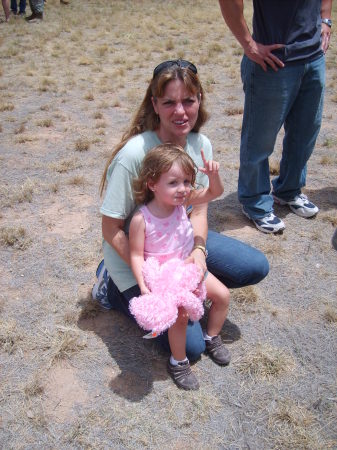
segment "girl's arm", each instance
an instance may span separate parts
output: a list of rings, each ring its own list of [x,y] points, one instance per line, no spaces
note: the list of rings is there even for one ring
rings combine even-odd
[[[145,224],[144,219],[141,213],[136,213],[133,217],[130,224],[129,233],[130,259],[131,267],[140,289],[142,294],[150,293],[149,289],[146,287],[142,273],[142,268],[144,264],[144,254],[145,232]]]
[[[207,203],[212,200],[220,196],[223,192],[224,188],[219,172],[219,163],[212,160],[206,161],[205,156],[203,150],[201,150],[201,154],[204,165],[204,167],[199,167],[198,169],[209,177],[209,185],[207,188],[192,190],[191,191],[187,200],[186,199],[186,203],[192,205]]]

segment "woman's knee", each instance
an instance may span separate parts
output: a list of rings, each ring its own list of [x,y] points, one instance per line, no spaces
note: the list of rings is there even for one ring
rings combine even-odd
[[[246,284],[256,284],[261,281],[268,275],[269,271],[269,264],[268,260],[265,255],[261,252],[257,250],[256,251],[257,253],[254,260],[255,263],[252,269],[251,273],[250,282]]]
[[[186,354],[189,360],[192,361],[198,360],[203,352],[205,351],[205,342],[203,337],[203,333],[199,322],[189,322],[187,327],[186,338]]]

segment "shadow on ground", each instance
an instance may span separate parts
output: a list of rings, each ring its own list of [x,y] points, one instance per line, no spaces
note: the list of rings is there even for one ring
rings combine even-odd
[[[209,204],[208,214],[209,218],[209,228],[215,231],[220,232],[239,230],[243,228],[249,226],[254,230],[255,228],[251,221],[242,214],[241,206],[238,200],[238,195],[236,191],[229,194],[222,199],[214,201]],[[337,186],[333,186],[320,189],[310,190],[312,189],[305,189],[305,193],[311,201],[319,207],[321,213],[324,212],[334,211],[337,207]],[[289,214],[293,214],[287,206],[283,206],[275,205],[275,213],[282,219],[286,218]]]
[[[117,311],[103,311],[88,296],[81,299],[78,304],[82,309],[77,323],[79,328],[84,331],[92,331],[104,342],[112,358],[117,364],[121,372],[115,377],[110,380],[109,386],[114,393],[130,401],[139,402],[152,391],[154,381],[160,381],[165,380],[169,377],[166,370],[166,365],[168,354],[155,340],[146,340],[142,338],[145,333],[135,324],[121,313]],[[227,344],[240,339],[241,333],[238,327],[227,319],[220,334]],[[201,322],[203,329],[207,324],[207,311]]]
[[[114,393],[131,401],[138,402],[151,392],[154,381],[167,379],[165,353],[153,342],[142,339],[144,333],[130,320],[117,311],[102,311],[89,297],[80,299],[79,305],[82,309],[78,321],[79,328],[85,331],[92,331],[104,342],[113,360],[116,361],[121,372],[114,378],[111,379],[109,385]]]

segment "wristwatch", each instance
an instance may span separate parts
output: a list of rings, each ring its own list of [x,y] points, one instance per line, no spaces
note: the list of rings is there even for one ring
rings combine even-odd
[[[332,26],[332,20],[327,18],[323,18],[322,17],[321,22],[327,25],[331,28]]]

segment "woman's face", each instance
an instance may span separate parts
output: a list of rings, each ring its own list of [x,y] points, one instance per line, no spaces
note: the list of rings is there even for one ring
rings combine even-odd
[[[200,101],[196,95],[191,94],[186,88],[184,84],[181,80],[177,79],[169,82],[166,86],[163,97],[155,99],[151,98],[155,112],[159,115],[160,123],[157,133],[162,142],[172,142],[184,146],[186,142],[186,135],[193,129],[198,117]]]

